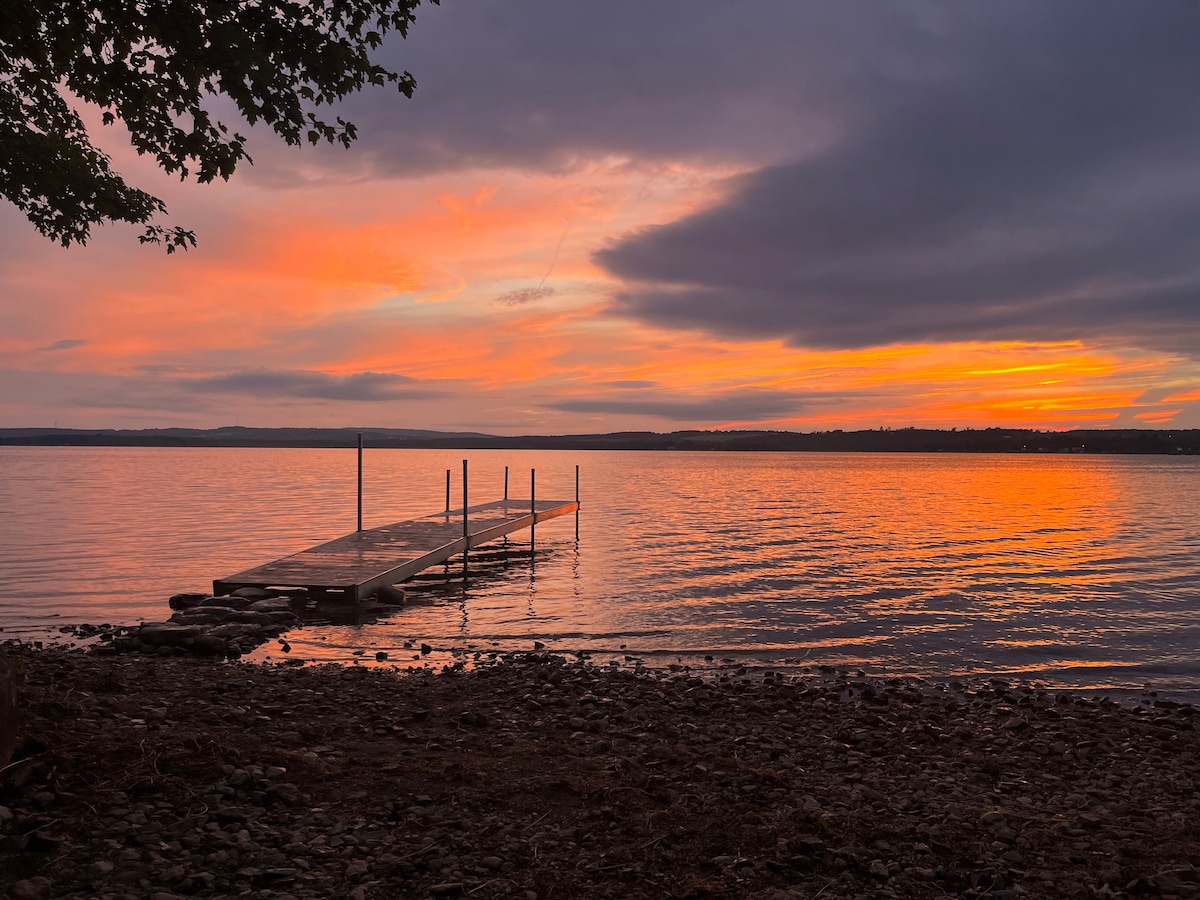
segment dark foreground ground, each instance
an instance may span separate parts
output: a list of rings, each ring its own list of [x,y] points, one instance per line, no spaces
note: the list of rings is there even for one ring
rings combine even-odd
[[[877,683],[827,673],[810,679],[732,675],[723,683],[676,673],[657,677],[573,664],[543,653],[509,657],[473,671],[403,675],[384,669],[260,667],[183,658],[99,657],[82,651],[0,649],[23,672],[23,730],[15,760],[0,776],[0,891],[15,897],[356,897],[677,898],[1200,897],[1200,717],[1190,706],[1140,709],[998,686],[961,694],[913,682]]]

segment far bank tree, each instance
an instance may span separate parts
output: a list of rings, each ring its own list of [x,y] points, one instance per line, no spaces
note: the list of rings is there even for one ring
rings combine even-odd
[[[419,0],[51,0],[0,0],[0,194],[17,205],[40,233],[66,246],[87,243],[93,225],[116,220],[144,226],[140,242],[162,244],[168,252],[196,245],[194,232],[152,221],[167,210],[161,200],[126,183],[110,166],[111,158],[96,147],[76,108],[82,100],[100,109],[104,126],[123,121],[139,154],[149,154],[168,173],[205,183],[231,177],[240,161],[250,162],[243,137],[213,115],[214,100],[230,100],[246,123],[266,123],[288,144],[328,142],[348,146],[356,139],[355,125],[336,116],[329,122],[317,111],[369,85],[391,85],[410,98],[416,85],[411,73],[392,71],[372,61],[371,54],[391,30],[407,37]]]

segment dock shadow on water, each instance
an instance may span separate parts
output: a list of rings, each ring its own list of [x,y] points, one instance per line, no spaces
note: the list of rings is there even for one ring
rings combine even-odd
[[[468,616],[471,601],[480,594],[480,589],[505,583],[509,586],[523,578],[527,578],[532,592],[539,556],[545,563],[569,551],[561,545],[532,546],[525,544],[510,544],[480,548],[463,557],[452,558],[441,565],[409,578],[382,597],[378,594],[357,604],[330,598],[309,601],[298,611],[300,627],[316,627],[330,625],[361,626],[399,619],[407,609],[415,607],[458,607]]]
[[[483,605],[494,608],[499,598],[514,620],[538,620],[535,603],[538,566],[570,565],[570,557],[578,557],[578,544],[573,541],[540,541],[534,544],[517,542],[484,547],[406,580],[391,597],[403,591],[402,602],[365,602],[358,605],[334,602],[310,602],[300,611],[297,626],[279,638],[264,643],[245,656],[246,661],[300,665],[306,662],[350,662],[369,665],[463,666],[489,653],[496,653],[502,642],[471,635],[471,614]],[[441,638],[428,635],[426,627],[430,615],[443,619],[463,640],[445,639],[446,627],[440,628]],[[526,637],[519,642],[526,648],[543,648],[542,642]]]

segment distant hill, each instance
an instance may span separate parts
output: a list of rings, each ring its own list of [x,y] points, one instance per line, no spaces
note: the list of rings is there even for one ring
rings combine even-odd
[[[354,447],[360,431],[371,448],[488,449],[637,450],[829,452],[888,452],[1200,454],[1200,429],[1182,430],[1132,429],[1049,431],[999,428],[946,430],[916,428],[826,432],[740,431],[621,432],[605,434],[502,436],[481,433],[382,428],[253,428],[232,426],[213,429],[164,428],[139,430],[30,428],[0,429],[0,445],[77,446],[300,447]]]
[[[489,439],[489,435],[472,432],[446,432],[406,429],[310,428],[254,428],[238,426],[226,426],[214,429],[167,428],[134,430],[118,429],[0,429],[0,444],[139,446],[255,446],[338,447],[356,445],[358,433],[364,433],[364,440],[372,444],[432,440],[472,440]]]

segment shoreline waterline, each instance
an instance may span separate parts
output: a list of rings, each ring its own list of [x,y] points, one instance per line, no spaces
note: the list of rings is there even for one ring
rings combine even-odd
[[[580,648],[556,641],[486,646],[432,645],[415,639],[390,649],[350,640],[344,653],[333,656],[312,655],[303,639],[303,627],[291,630],[228,662],[235,664],[309,668],[329,666],[374,669],[409,674],[455,671],[466,672],[530,654],[542,654],[599,669],[661,677],[685,676],[720,682],[734,676],[803,679],[842,678],[861,684],[907,683],[948,696],[963,697],[982,690],[1006,689],[1117,702],[1127,708],[1150,708],[1159,702],[1200,707],[1200,689],[1173,687],[1170,680],[1149,681],[1132,677],[1106,684],[1087,683],[1063,678],[1062,670],[1037,673],[1010,670],[929,672],[907,669],[881,670],[850,665],[768,655],[757,649],[704,649],[688,651],[643,649],[628,646]],[[0,646],[91,652],[102,646],[99,626],[65,624],[52,628],[0,634]],[[192,655],[182,650],[149,654],[149,658],[178,658]],[[135,632],[139,626],[116,626],[110,633]],[[80,629],[96,633],[82,638]]]

